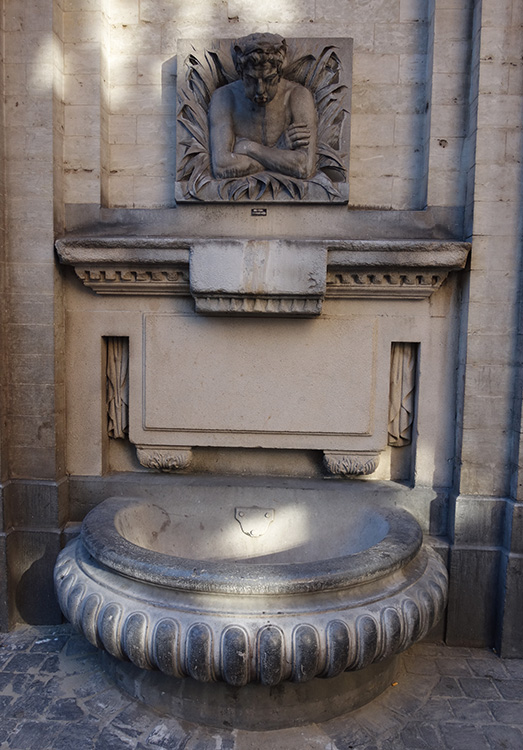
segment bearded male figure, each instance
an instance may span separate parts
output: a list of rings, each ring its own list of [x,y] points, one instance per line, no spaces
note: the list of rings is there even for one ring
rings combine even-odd
[[[256,33],[239,39],[232,44],[232,56],[239,79],[216,90],[211,98],[209,115],[212,175],[217,179],[242,177],[266,170],[302,179],[310,179],[316,173],[317,129],[317,117],[315,104],[311,92],[301,84],[281,77],[287,49],[284,38],[274,34]]]

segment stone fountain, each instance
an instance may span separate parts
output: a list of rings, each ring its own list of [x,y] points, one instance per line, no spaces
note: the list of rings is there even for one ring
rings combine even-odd
[[[467,259],[468,245],[441,239],[328,239],[329,211],[348,202],[351,40],[285,40],[272,34],[254,34],[234,42],[218,40],[202,51],[192,42],[183,55],[185,79],[179,81],[177,201],[187,209],[223,210],[236,227],[234,234],[201,232],[197,236],[99,235],[67,237],[57,242],[58,255],[96,295],[117,297],[121,302],[90,321],[94,342],[104,339],[110,438],[126,437],[143,468],[137,493],[120,491],[94,507],[84,519],[80,535],[62,551],[55,569],[56,590],[64,614],[93,644],[104,650],[106,667],[127,691],[156,708],[195,721],[260,730],[320,721],[358,707],[383,691],[394,679],[397,655],[430,632],[446,606],[447,578],[444,560],[422,538],[440,523],[435,493],[410,487],[415,465],[420,341],[429,338],[432,315],[420,307],[416,318],[408,305],[425,303]],[[294,466],[305,456],[320,457],[327,480],[284,479],[185,481],[211,451],[271,452]],[[279,232],[270,221],[248,232],[281,203],[290,213],[310,203],[319,221],[315,236]],[[90,375],[78,372],[71,392],[82,398],[91,391]],[[159,484],[144,469],[175,475]],[[83,342],[82,356],[96,356],[94,348]],[[144,296],[155,300],[143,308],[137,300]],[[365,303],[358,315],[348,305]]]

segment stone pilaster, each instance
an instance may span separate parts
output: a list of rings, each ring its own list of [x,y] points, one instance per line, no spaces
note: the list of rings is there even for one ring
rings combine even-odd
[[[60,0],[37,0],[29,4],[6,0],[4,17],[5,143],[5,186],[6,234],[5,247],[6,311],[3,325],[6,381],[5,426],[8,443],[3,458],[3,558],[9,570],[4,594],[8,601],[8,615],[2,627],[23,620],[34,623],[48,623],[58,620],[59,616],[52,590],[52,566],[60,545],[60,529],[65,509],[63,445],[64,389],[60,358],[62,349],[61,280],[54,261],[54,197],[57,193],[55,162],[61,159],[60,129],[59,104],[61,96],[62,34],[62,9]]]
[[[515,590],[522,571],[518,528],[519,510],[510,500],[513,459],[519,448],[519,436],[513,428],[514,399],[520,400],[515,387],[517,372],[516,344],[519,312],[521,240],[518,224],[521,207],[521,52],[520,27],[522,12],[519,2],[484,0],[481,6],[481,30],[475,39],[479,44],[477,97],[472,96],[469,105],[473,114],[477,111],[475,139],[475,168],[471,172],[472,246],[466,341],[466,362],[462,421],[460,495],[456,501],[456,517],[461,519],[454,529],[454,546],[451,559],[451,604],[448,628],[449,642],[491,646],[496,636],[503,644],[501,650],[514,655],[522,635],[503,623],[514,618],[514,607],[519,608],[521,621],[521,592]],[[465,607],[459,593],[473,590],[473,598]],[[465,639],[462,620],[466,616],[469,623]],[[502,611],[501,621],[496,623],[495,611]]]

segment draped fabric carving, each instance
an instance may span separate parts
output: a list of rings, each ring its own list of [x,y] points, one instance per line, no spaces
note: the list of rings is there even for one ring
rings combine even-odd
[[[126,438],[128,431],[129,381],[128,377],[129,361],[129,340],[125,337],[107,337],[107,365],[106,369],[107,397],[108,435],[113,438]]]
[[[414,419],[416,378],[417,344],[413,343],[393,342],[391,352],[390,391],[389,404],[388,444],[397,447],[408,445],[412,442],[412,431]]]

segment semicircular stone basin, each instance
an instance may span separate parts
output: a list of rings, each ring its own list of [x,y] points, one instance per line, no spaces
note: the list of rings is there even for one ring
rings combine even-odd
[[[318,677],[333,677],[387,660],[426,635],[440,617],[446,604],[447,574],[440,557],[424,542],[419,524],[405,509],[390,506],[391,494],[376,485],[371,491],[356,482],[353,489],[346,485],[345,493],[268,487],[232,487],[184,486],[151,498],[108,498],[85,517],[80,536],[61,552],[55,571],[55,583],[62,612],[91,642],[118,659],[147,670],[158,670],[174,679],[190,678],[202,682],[222,682],[239,688],[252,682],[270,686],[283,682],[303,683]]]

